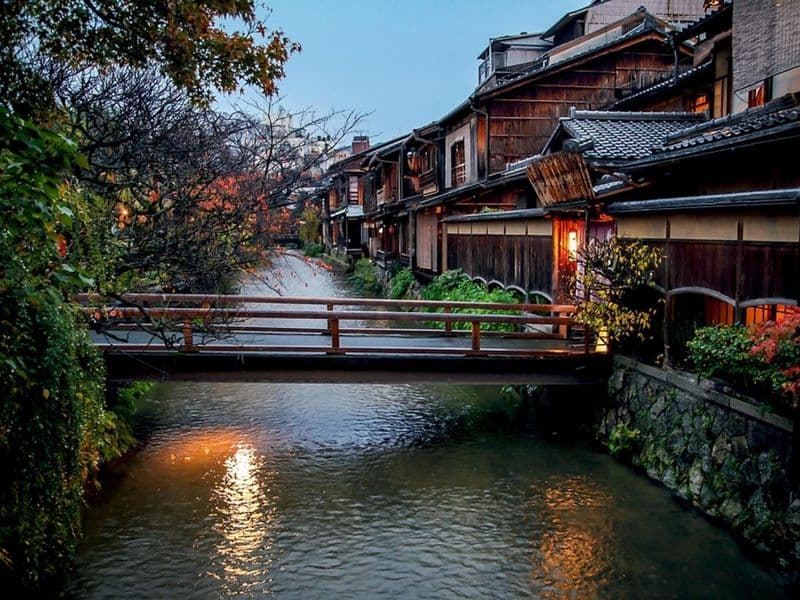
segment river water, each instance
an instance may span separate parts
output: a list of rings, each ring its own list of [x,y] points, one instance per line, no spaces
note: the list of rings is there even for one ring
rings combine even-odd
[[[85,535],[65,595],[78,598],[498,598],[782,598],[781,587],[768,573],[747,559],[733,538],[673,500],[664,489],[635,474],[606,455],[582,445],[558,443],[519,431],[509,419],[511,403],[497,388],[405,385],[191,384],[160,384],[141,407],[149,441],[86,514]],[[290,257],[281,269],[283,290],[292,295],[347,295],[346,287],[332,274]]]

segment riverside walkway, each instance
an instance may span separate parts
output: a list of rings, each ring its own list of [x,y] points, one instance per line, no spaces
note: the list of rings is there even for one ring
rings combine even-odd
[[[425,382],[505,384],[592,385],[601,382],[608,365],[608,355],[586,340],[574,340],[570,335],[575,307],[566,305],[510,304],[342,298],[251,296],[214,296],[187,294],[130,294],[117,298],[113,304],[95,294],[78,297],[95,330],[93,341],[104,352],[111,379],[141,379],[223,381],[384,382]],[[498,324],[509,331],[487,331],[484,324]]]

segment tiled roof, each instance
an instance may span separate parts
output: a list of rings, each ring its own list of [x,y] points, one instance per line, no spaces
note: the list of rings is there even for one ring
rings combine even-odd
[[[570,118],[563,118],[559,124],[569,136],[577,140],[580,145],[588,148],[582,153],[588,160],[611,161],[629,161],[643,158],[651,154],[653,147],[663,144],[667,136],[698,124],[706,118],[703,114],[681,113],[590,111],[572,111]]]
[[[787,96],[769,104],[708,122],[671,135],[658,147],[653,150],[657,154],[685,150],[703,146],[712,147],[729,143],[734,138],[741,138],[750,134],[755,134],[783,126],[800,126],[800,109],[793,96]]]

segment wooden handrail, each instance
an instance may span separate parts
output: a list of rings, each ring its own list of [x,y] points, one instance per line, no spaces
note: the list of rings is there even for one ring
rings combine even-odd
[[[420,300],[402,300],[373,298],[311,297],[299,297],[243,295],[170,294],[137,293],[121,295],[122,300],[134,303],[154,303],[167,304],[171,303],[216,304],[262,304],[307,305],[358,306],[463,309],[470,308],[501,310],[517,310],[525,312],[543,312],[574,313],[576,309],[575,305],[515,303],[492,303]],[[78,294],[74,297],[80,303],[107,301],[110,297],[99,294]]]
[[[328,337],[324,350],[328,355],[367,351],[361,341],[359,350],[347,343],[356,332],[361,335],[391,336],[395,333],[380,324],[375,328],[360,325],[342,326],[348,322],[371,322],[382,321],[398,323],[442,323],[441,337],[468,336],[467,348],[425,346],[431,354],[463,354],[479,356],[507,354],[533,356],[543,352],[535,348],[482,348],[483,335],[503,335],[497,332],[482,332],[482,324],[533,325],[557,326],[561,329],[574,324],[575,306],[555,304],[522,304],[357,298],[281,297],[248,295],[166,294],[127,294],[114,299],[123,305],[103,306],[109,298],[96,294],[79,294],[75,299],[84,304],[79,310],[93,318],[99,327],[109,330],[130,330],[134,325],[146,333],[149,325],[157,325],[159,331],[151,334],[157,340],[168,332],[171,340],[183,338],[181,350],[190,352],[207,351],[210,335],[216,336],[226,331],[267,336],[274,334],[275,346],[263,346],[264,337],[252,338],[253,344],[224,346],[255,351],[266,349],[304,352],[319,351],[320,346],[283,346],[280,335],[318,333]],[[518,331],[510,335],[525,339],[565,337],[550,328]],[[407,343],[393,344],[384,339],[375,352],[419,353],[419,348],[412,349]],[[301,323],[293,324],[299,320],[321,321],[321,325],[311,328]],[[118,344],[120,348],[137,348],[136,339]],[[266,319],[274,322],[259,323],[253,319]],[[460,324],[463,331],[457,332],[454,324]],[[513,311],[513,314],[498,314],[502,311]],[[591,351],[585,346],[584,354]]]
[[[567,325],[575,322],[571,317],[556,317],[532,315],[520,315],[414,312],[378,311],[320,311],[306,310],[288,311],[248,309],[155,307],[145,309],[145,315],[158,318],[173,318],[177,320],[222,318],[241,319],[310,319],[350,321],[358,320],[369,321],[391,320],[398,321],[438,321],[447,323],[476,321],[488,323],[540,324]],[[135,307],[112,307],[115,318],[130,318],[143,316],[142,310]],[[95,313],[99,308],[82,307],[81,311],[87,314]]]

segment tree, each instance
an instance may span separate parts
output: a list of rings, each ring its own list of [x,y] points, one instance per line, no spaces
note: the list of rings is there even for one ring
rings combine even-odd
[[[145,2],[134,0],[6,0],[0,22],[0,39],[4,47],[0,57],[0,97],[24,115],[47,107],[52,103],[53,91],[35,67],[38,61],[48,58],[75,68],[104,70],[116,66],[128,66],[140,69],[152,66],[187,93],[194,103],[209,104],[215,91],[231,92],[246,86],[253,86],[269,96],[277,91],[277,83],[284,75],[284,65],[290,54],[301,49],[279,30],[268,30],[264,21],[257,17],[253,0],[152,0]]]
[[[651,295],[645,292],[653,289],[657,270],[661,261],[661,254],[659,250],[637,241],[627,241],[614,237],[606,241],[594,240],[578,252],[578,267],[572,285],[574,301],[578,309],[575,319],[597,333],[607,335],[610,341],[637,340],[644,343],[653,318],[657,312],[657,306],[653,304]]]
[[[104,410],[102,361],[63,294],[90,283],[65,257],[62,241],[74,223],[76,210],[68,192],[71,182],[63,176],[79,158],[75,144],[63,136],[41,128],[0,108],[0,388],[4,389],[0,399],[0,584],[7,590],[6,579],[12,578],[29,587],[63,567],[64,557],[74,546],[79,529],[82,494],[87,473],[95,469],[104,439],[114,436],[115,417]]]
[[[301,224],[299,233],[301,241],[305,244],[310,244],[315,243],[319,240],[320,219],[317,211],[310,207],[304,210],[301,216]]]
[[[277,98],[254,100],[226,114],[192,104],[187,95],[153,70],[113,69],[101,76],[85,72],[58,71],[57,97],[66,117],[62,127],[77,139],[89,166],[80,175],[81,186],[103,205],[97,218],[108,226],[105,275],[97,273],[98,289],[105,292],[147,288],[204,292],[223,291],[239,271],[269,260],[270,238],[285,220],[278,208],[289,205],[317,182],[328,153],[356,127],[362,115],[337,110],[320,116],[308,110],[289,112],[280,108]],[[91,235],[86,229],[69,244],[70,250],[81,248],[79,238]]]

